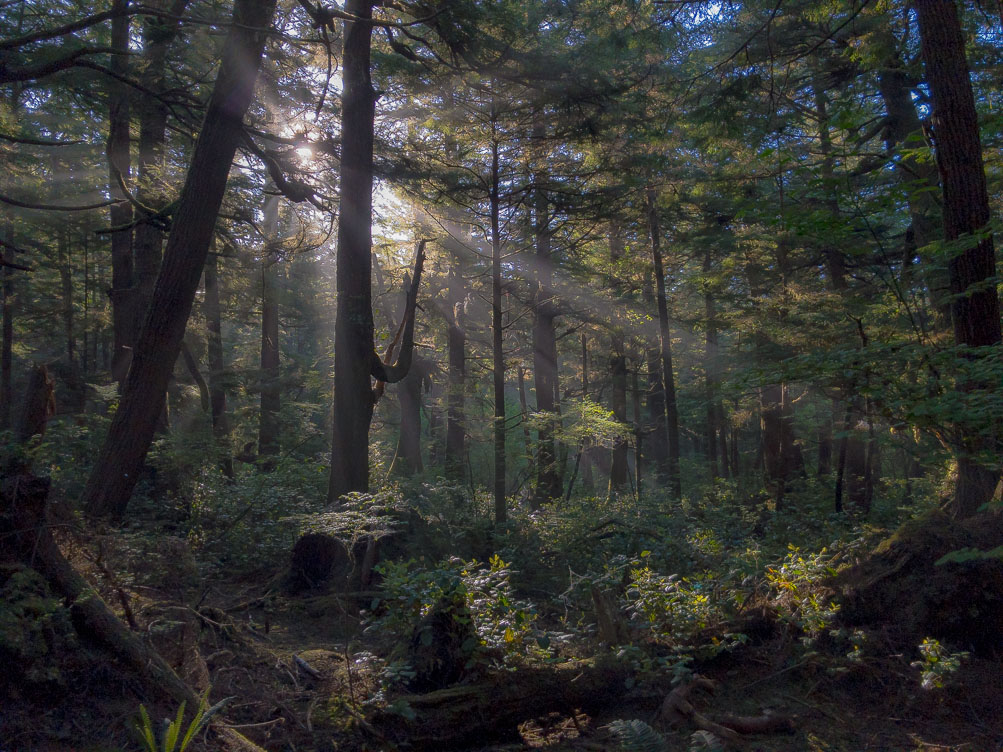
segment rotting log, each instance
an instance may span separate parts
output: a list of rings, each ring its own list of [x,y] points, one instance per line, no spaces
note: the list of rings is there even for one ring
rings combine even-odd
[[[136,671],[151,692],[177,704],[184,702],[193,713],[201,699],[174,671],[159,654],[147,647],[139,635],[131,631],[111,610],[97,592],[66,559],[52,535],[47,517],[47,503],[50,481],[23,471],[6,474],[0,486],[0,559],[11,559],[22,562],[39,572],[54,590],[69,602],[75,630],[100,644]],[[214,725],[224,749],[264,752],[261,748],[234,730]]]
[[[397,699],[396,706],[406,703],[413,713],[411,719],[383,708],[371,713],[367,719],[368,724],[387,740],[415,750],[442,750],[485,745],[495,742],[519,741],[518,726],[523,722],[556,713],[571,715],[577,712],[592,714],[621,700],[631,671],[627,665],[607,659],[575,662],[549,667],[521,667],[515,672],[496,673],[475,684],[455,686],[425,694],[406,695]]]

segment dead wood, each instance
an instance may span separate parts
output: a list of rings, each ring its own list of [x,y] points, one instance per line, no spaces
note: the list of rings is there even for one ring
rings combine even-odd
[[[0,557],[20,561],[38,571],[69,604],[75,627],[80,634],[100,644],[136,671],[152,694],[179,704],[184,701],[191,710],[198,707],[200,698],[174,671],[158,653],[152,650],[115,615],[100,596],[66,559],[51,533],[47,518],[47,499],[51,482],[25,472],[5,476],[0,491]],[[260,752],[264,751],[238,732],[221,726],[215,726],[217,732],[228,748]]]
[[[760,716],[750,717],[727,715],[714,719],[708,717],[697,711],[690,701],[690,696],[696,688],[712,692],[716,687],[713,681],[701,676],[697,675],[691,681],[676,688],[664,699],[658,718],[663,722],[675,727],[689,725],[713,734],[726,743],[737,745],[741,743],[743,734],[789,732],[794,730],[792,721],[788,717],[765,714]]]
[[[401,697],[395,705],[406,704],[414,714],[411,718],[382,709],[370,714],[367,721],[383,737],[416,750],[436,750],[488,745],[493,742],[519,741],[518,726],[523,722],[553,713],[562,713],[570,716],[579,711],[591,714],[622,699],[630,669],[625,665],[607,660],[570,663],[551,667],[520,667],[517,672],[494,674],[476,684],[456,686],[422,695],[417,694]]]
[[[591,588],[591,596],[595,610],[598,633],[600,643],[608,646],[621,645],[628,642],[628,634],[627,625],[616,605],[615,599],[607,592],[602,590],[594,584]]]

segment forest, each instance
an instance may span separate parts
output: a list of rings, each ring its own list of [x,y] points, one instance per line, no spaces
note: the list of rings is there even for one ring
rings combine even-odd
[[[1003,353],[995,237],[1003,207],[1003,2],[987,0],[390,0],[0,0],[0,752],[314,752],[392,750],[1001,752],[1003,745]]]

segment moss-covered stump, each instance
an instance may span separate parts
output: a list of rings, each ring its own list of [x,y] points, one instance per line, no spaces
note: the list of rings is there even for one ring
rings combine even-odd
[[[477,684],[456,686],[422,695],[407,695],[397,699],[393,706],[396,713],[386,709],[374,711],[367,719],[370,726],[388,742],[416,750],[436,750],[483,746],[497,742],[519,741],[518,727],[523,722],[556,713],[571,715],[577,711],[593,714],[622,700],[630,670],[623,664],[611,661],[586,661],[547,667],[520,667],[517,671],[494,674]]]
[[[333,536],[320,533],[307,533],[300,537],[293,548],[286,585],[289,592],[295,593],[329,584],[336,588],[344,591],[348,575],[352,569],[352,561],[347,548],[341,541]]]
[[[939,511],[904,525],[892,536],[884,541],[862,562],[840,573],[834,580],[842,605],[840,620],[850,626],[884,627],[889,637],[903,645],[916,645],[927,635],[982,654],[990,654],[1003,648],[1003,560],[992,558],[971,558],[966,561],[935,564],[945,555],[965,549],[991,549],[1003,540],[1003,520],[996,516],[986,515],[958,523]]]

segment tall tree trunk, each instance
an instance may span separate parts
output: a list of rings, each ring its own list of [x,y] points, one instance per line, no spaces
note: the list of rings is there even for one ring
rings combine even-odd
[[[91,362],[90,357],[90,329],[91,325],[90,318],[90,294],[91,290],[90,275],[89,236],[85,233],[82,238],[83,264],[83,277],[82,313],[81,332],[82,337],[81,358],[81,372],[84,377],[88,376]]]
[[[2,337],[0,341],[0,430],[12,428],[12,411],[13,403],[12,380],[13,326],[14,308],[14,287],[13,268],[5,266],[2,270]],[[4,221],[4,229],[5,239],[13,245],[14,239],[13,222],[8,214]],[[12,262],[16,261],[14,251],[8,248],[3,257]]]
[[[369,433],[374,404],[371,376],[374,354],[374,329],[371,282],[372,274],[371,239],[373,173],[373,134],[376,94],[372,86],[370,67],[373,0],[348,0],[344,10],[359,21],[345,20],[343,49],[342,148],[336,282],[337,286],[337,315],[335,329],[334,427],[328,501],[334,504],[343,494],[353,491],[367,491],[369,482]]]
[[[500,233],[499,211],[500,207],[499,145],[497,138],[493,138],[490,193],[490,223],[492,258],[492,345],[494,412],[493,432],[494,440],[494,503],[496,523],[504,523],[507,518],[506,500],[505,413],[503,334],[502,311],[502,278],[501,263],[502,245]],[[495,125],[495,118],[492,112],[492,129]]]
[[[149,95],[142,98],[139,113],[139,137],[137,199],[142,205],[159,211],[168,203],[169,197],[164,190],[165,151],[168,115],[168,108],[158,97]],[[143,39],[144,49],[141,83],[147,91],[158,93],[164,91],[167,55],[179,29],[178,18],[183,15],[189,0],[161,0],[153,4],[166,12],[166,17],[153,15],[144,17]],[[134,232],[133,248],[135,260],[135,289],[137,317],[140,321],[149,306],[162,258],[163,234],[159,227],[149,221],[137,225]]]
[[[221,331],[221,315],[217,253],[210,253],[205,264],[205,291],[204,308],[207,326],[207,356],[209,371],[210,408],[213,433],[223,453],[222,468],[227,477],[233,477],[233,466],[230,448],[226,444],[226,439],[229,433],[229,424],[226,413],[225,368]]]
[[[718,337],[714,296],[712,286],[709,279],[712,266],[710,246],[705,249],[702,269],[703,273],[705,326],[705,357],[704,361],[705,373],[706,425],[706,449],[711,481],[719,477],[717,433],[720,429],[717,422],[718,413],[721,408],[718,393]],[[722,456],[722,463],[726,466],[726,458]]]
[[[267,32],[275,9],[275,0],[236,0],[221,62],[176,211],[149,312],[143,324],[119,406],[112,421],[109,432],[83,494],[83,506],[90,515],[122,517],[162,412],[166,389],[181,343],[212,237],[214,225],[226,187],[229,172],[243,129],[242,120],[251,100]]]
[[[648,456],[656,476],[663,476],[668,463],[668,453],[665,408],[665,396],[659,348],[647,346],[644,353],[647,381],[646,407],[647,411],[646,443]],[[656,307],[654,289],[653,271],[645,275],[642,291],[642,297],[646,305],[653,309]]]
[[[451,264],[448,281],[448,304],[450,308],[447,339],[448,363],[448,377],[446,452],[445,467],[447,476],[453,480],[462,479],[465,451],[465,412],[464,400],[466,364],[466,335],[464,327],[463,306],[463,287],[462,280],[458,267],[458,259],[454,258]]]
[[[261,321],[260,366],[260,397],[258,453],[261,460],[260,467],[267,472],[274,469],[275,459],[280,450],[280,433],[279,414],[281,406],[280,379],[279,320],[278,291],[278,255],[276,246],[278,242],[278,195],[270,195],[265,199],[263,229],[266,245],[261,264],[262,312]]]
[[[588,439],[583,439],[580,445],[579,457],[584,464],[582,472],[582,485],[586,495],[592,495],[595,491],[595,482],[593,473],[592,450]],[[587,335],[583,333],[581,337],[582,398],[583,402],[589,398],[588,347]],[[568,494],[566,498],[570,498],[571,489],[574,482],[574,477],[568,487]]]
[[[557,417],[556,403],[558,388],[557,357],[557,343],[554,324],[557,313],[553,300],[552,277],[553,266],[548,201],[542,189],[537,189],[534,223],[536,246],[536,288],[534,292],[533,351],[534,381],[537,411],[548,416],[546,422],[541,424],[538,434],[536,458],[537,475],[533,501],[538,505],[560,498],[563,485],[559,469],[554,434]],[[535,130],[534,136],[542,138]]]
[[[914,4],[919,24],[922,53],[933,103],[934,141],[943,194],[943,216],[946,240],[950,242],[963,239],[964,250],[953,253],[949,263],[952,298],[951,310],[956,344],[972,348],[998,346],[1001,341],[1000,306],[997,292],[994,243],[989,229],[990,211],[975,104],[965,52],[965,42],[955,2],[946,0],[917,0]],[[951,511],[958,518],[970,517],[991,499],[999,479],[999,469],[986,466],[978,455],[983,452],[998,460],[1001,444],[999,419],[997,415],[990,436],[982,435],[975,426],[961,426],[962,444],[958,458],[958,475]],[[999,385],[972,380],[960,386],[963,390],[998,389]],[[977,350],[968,354],[974,360],[981,358]]]
[[[610,338],[609,372],[610,376],[610,404],[615,420],[624,425],[627,425],[627,365],[623,330],[614,325]],[[617,439],[610,452],[608,494],[610,499],[627,484],[628,466],[628,445],[626,439]],[[611,262],[616,273],[616,268],[623,260],[625,252],[625,245],[620,221],[615,219],[610,224],[609,246]],[[620,284],[616,278],[610,282],[615,293],[620,294]]]
[[[878,90],[885,106],[886,118],[884,140],[888,151],[902,150],[895,162],[898,175],[906,189],[906,199],[909,207],[910,225],[903,248],[902,278],[904,284],[910,285],[913,260],[918,252],[922,254],[922,272],[929,294],[931,303],[939,318],[941,326],[946,327],[950,320],[950,283],[942,261],[929,256],[923,248],[939,239],[941,230],[938,203],[933,192],[939,185],[936,166],[916,155],[916,150],[927,142],[918,112],[910,74],[903,63],[889,19],[885,18],[883,27],[877,28],[873,38],[882,55],[878,73]]]
[[[674,375],[672,361],[671,338],[669,326],[665,275],[660,244],[660,230],[657,211],[655,190],[650,186],[646,192],[649,221],[649,229],[656,287],[656,298],[659,326],[660,352],[665,398],[667,446],[668,448],[666,473],[670,494],[673,499],[681,499],[680,452],[678,411],[676,400]]]
[[[76,350],[75,342],[73,292],[72,285],[72,268],[68,251],[69,239],[69,228],[63,227],[58,230],[57,239],[57,247],[61,294],[61,313],[63,321],[65,351],[68,367],[71,371],[75,368]]]
[[[404,379],[400,381],[397,390],[400,412],[400,425],[397,446],[391,471],[407,477],[423,472],[424,468],[421,452],[421,392],[428,366],[420,359],[416,358]]]
[[[111,367],[113,377],[122,389],[131,360],[136,315],[133,305],[133,276],[132,229],[124,229],[111,233],[112,280],[109,295],[112,306],[112,319],[114,340]],[[131,171],[129,88],[121,81],[109,78],[109,133],[107,143],[110,177],[109,181],[111,197],[123,199],[109,208],[111,227],[125,227],[132,222],[133,210],[119,184],[119,177],[127,181]],[[111,47],[115,50],[109,67],[118,76],[127,76],[131,16],[124,13],[128,6],[128,0],[114,0],[112,9],[123,13],[113,17],[111,24]]]
[[[819,147],[822,155],[821,174],[823,186],[823,205],[834,223],[839,220],[839,207],[836,194],[835,175],[835,163],[829,126],[828,105],[823,85],[817,81],[812,85],[816,106],[816,114],[819,130]],[[835,290],[840,291],[847,289],[845,260],[841,251],[833,243],[822,239],[822,252],[831,287]]]

